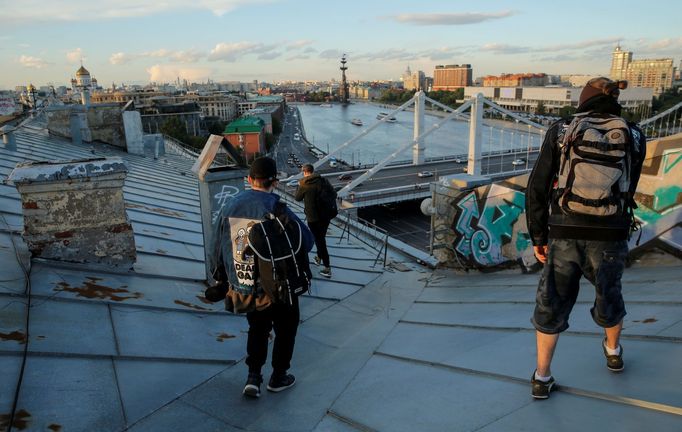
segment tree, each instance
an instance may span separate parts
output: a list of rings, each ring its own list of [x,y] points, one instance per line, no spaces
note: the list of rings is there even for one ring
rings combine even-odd
[[[273,117],[272,120],[272,126],[273,134],[278,135],[281,133],[282,129],[281,121],[277,118]]]
[[[215,121],[208,124],[208,130],[210,134],[218,135],[222,135],[225,129],[225,127],[227,123],[223,121]]]
[[[559,109],[559,116],[563,118],[564,119],[568,119],[575,114],[576,110],[576,108],[571,106],[566,105]]]
[[[546,108],[543,102],[541,101],[539,101],[536,108],[536,114],[538,115],[542,115],[546,114]]]
[[[175,116],[170,116],[160,127],[160,131],[164,134],[176,139],[184,143],[188,143],[188,135],[185,126],[179,118]]]

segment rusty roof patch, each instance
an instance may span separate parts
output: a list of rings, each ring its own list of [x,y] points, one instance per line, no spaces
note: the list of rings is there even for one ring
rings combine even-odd
[[[21,409],[16,412],[13,423],[11,427],[17,430],[25,430],[28,426],[30,422],[31,414],[24,409]],[[10,414],[0,414],[0,431],[9,430],[10,422]]]
[[[223,332],[224,333],[219,333],[216,338],[217,341],[220,342],[224,342],[224,340],[233,338],[237,337],[235,335],[231,335]]]
[[[20,344],[25,344],[26,342],[26,335],[23,331],[16,330],[9,333],[6,333],[0,332],[0,340],[5,341],[15,341],[19,343]]]
[[[184,213],[157,207],[151,207],[139,204],[127,202],[125,204],[126,208],[139,209],[143,209],[155,213],[166,216],[181,218],[186,218],[186,215]]]
[[[76,293],[78,297],[83,297],[93,299],[109,299],[115,301],[122,301],[130,299],[138,299],[143,297],[143,294],[139,292],[131,292],[126,289],[128,285],[123,285],[118,288],[113,288],[96,283],[101,280],[101,278],[91,277],[86,277],[87,280],[83,282],[83,285],[79,287],[73,287],[65,282],[60,282],[56,284],[55,291],[63,291]],[[120,295],[122,294],[130,294],[128,295]]]

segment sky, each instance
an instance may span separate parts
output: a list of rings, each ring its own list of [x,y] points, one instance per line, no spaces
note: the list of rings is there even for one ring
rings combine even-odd
[[[435,65],[471,63],[474,77],[504,73],[541,72],[552,74],[608,74],[612,51],[617,44],[633,54],[634,59],[672,57],[677,67],[682,57],[682,3],[678,0],[655,0],[647,2],[625,0],[571,1],[347,0],[343,1],[307,0],[0,0],[0,88],[11,89],[18,85],[67,85],[82,62],[102,86],[174,81],[178,77],[192,81],[267,81],[340,79],[339,57],[347,53],[350,80],[397,80],[408,66],[432,76]]]

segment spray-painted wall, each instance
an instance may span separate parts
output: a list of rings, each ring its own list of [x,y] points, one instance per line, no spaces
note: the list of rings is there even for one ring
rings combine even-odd
[[[435,211],[433,218],[433,253],[441,263],[472,268],[496,267],[518,262],[526,268],[535,263],[525,217],[525,191],[529,175],[523,175],[489,185],[466,190],[439,184],[435,185],[432,204]],[[639,207],[634,213],[642,225],[641,233],[635,233],[630,240],[630,252],[639,252],[655,246],[677,255],[682,255],[682,133],[650,142],[647,146],[647,158],[644,164],[635,199]]]

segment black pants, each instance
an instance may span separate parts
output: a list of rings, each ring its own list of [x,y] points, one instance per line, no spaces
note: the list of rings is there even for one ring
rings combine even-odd
[[[308,222],[308,225],[314,237],[315,242],[317,251],[317,255],[320,259],[325,267],[330,267],[330,261],[326,241],[326,235],[330,222],[329,220],[320,220],[322,221]]]
[[[290,363],[293,353],[296,335],[300,317],[298,297],[294,296],[292,305],[280,304],[274,304],[264,310],[246,313],[249,325],[246,362],[250,373],[261,373],[261,369],[267,359],[270,330],[274,329],[275,336],[273,345],[272,364],[274,375],[283,374],[290,368]]]

